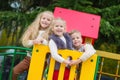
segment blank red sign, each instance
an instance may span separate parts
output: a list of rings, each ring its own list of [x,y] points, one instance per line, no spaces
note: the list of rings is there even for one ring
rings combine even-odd
[[[67,30],[68,32],[72,30],[79,30],[81,32],[82,36],[87,37],[93,38],[96,39],[98,38],[99,29],[100,23],[100,16],[96,15],[83,12],[81,12],[73,10],[66,9],[64,8],[56,7],[54,11],[54,16],[56,17],[60,17],[64,19],[65,21],[66,19],[67,26]]]

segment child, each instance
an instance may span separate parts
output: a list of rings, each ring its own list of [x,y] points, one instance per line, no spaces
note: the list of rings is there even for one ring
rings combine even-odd
[[[32,23],[32,24],[28,26],[27,30],[25,32],[22,37],[22,43],[24,47],[28,47],[29,48],[33,46],[35,44],[43,44],[47,45],[48,43],[46,33],[47,32],[50,25],[54,17],[52,12],[48,11],[43,11],[45,12],[40,13]],[[17,80],[17,76],[26,70],[30,69],[29,68],[31,56],[28,52],[27,55],[19,64],[18,64],[14,67],[12,76],[12,80]]]
[[[70,35],[72,39],[74,51],[75,50],[82,52],[83,52],[82,56],[80,56],[80,58],[76,60],[72,60],[69,65],[75,65],[85,61],[89,58],[94,54],[95,54],[96,51],[90,43],[82,44],[82,40],[81,33],[78,31],[74,30],[70,32]]]
[[[70,35],[72,39],[72,42],[73,42],[73,48],[74,48],[74,50],[80,51],[80,52],[83,52],[82,56],[79,57],[79,59],[76,60],[71,60],[71,61],[69,65],[71,66],[71,65],[77,65],[77,71],[76,71],[77,73],[76,73],[76,77],[75,80],[79,79],[79,75],[80,73],[79,72],[80,71],[80,64],[79,63],[86,61],[89,58],[97,51],[93,48],[93,46],[89,43],[82,44],[82,36],[81,36],[81,33],[79,31],[74,30],[70,32]],[[79,65],[78,64],[79,64]]]
[[[72,41],[70,37],[66,32],[66,24],[64,20],[60,18],[57,18],[54,20],[53,21],[50,28],[52,28],[48,31],[51,31],[51,36],[48,38],[50,38],[49,45],[50,50],[51,54],[52,57],[57,61],[55,67],[55,69],[53,75],[53,79],[51,80],[58,80],[58,76],[60,63],[64,63],[68,65],[70,62],[70,61],[66,59],[66,60],[61,56],[59,55],[57,51],[59,50],[57,49],[72,49]],[[64,79],[62,80],[68,80],[69,74],[69,68],[67,67],[65,68]]]

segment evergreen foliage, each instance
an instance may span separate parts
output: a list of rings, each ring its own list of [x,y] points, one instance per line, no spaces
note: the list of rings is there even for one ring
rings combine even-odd
[[[5,29],[6,33],[8,39],[12,34],[12,43],[9,45],[19,45],[18,41],[20,38],[22,33],[23,33],[25,28],[32,22],[37,14],[38,13],[44,10],[49,10],[54,11],[54,9],[56,6],[65,8],[80,11],[94,14],[99,15],[101,16],[101,20],[100,27],[99,37],[96,41],[95,44],[95,48],[97,49],[120,53],[120,27],[119,29],[120,25],[120,1],[118,0],[81,0],[24,0],[26,1],[20,0],[10,0],[7,2],[2,0],[0,4],[0,31]],[[16,8],[10,7],[13,2],[14,2],[17,1],[20,6],[21,7]],[[0,40],[1,43],[2,39],[2,37]],[[0,45],[3,45],[2,42]],[[109,48],[110,50],[107,49]],[[103,47],[104,45],[105,47]],[[106,47],[106,49],[104,48]],[[112,46],[109,46],[110,45]]]

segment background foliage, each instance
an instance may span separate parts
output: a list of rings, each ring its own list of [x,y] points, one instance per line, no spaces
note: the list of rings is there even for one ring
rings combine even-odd
[[[94,47],[97,49],[113,52],[120,53],[120,15],[120,0],[0,0],[0,44],[1,46],[6,45],[21,45],[19,42],[21,36],[27,26],[33,21],[37,14],[38,13],[44,10],[49,10],[54,11],[54,8],[57,6],[74,10],[81,11],[94,14],[99,15],[101,16],[101,20],[100,27],[99,37],[96,41]]]

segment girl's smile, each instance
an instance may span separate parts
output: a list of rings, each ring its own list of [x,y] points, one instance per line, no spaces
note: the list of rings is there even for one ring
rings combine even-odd
[[[40,20],[40,24],[43,29],[44,29],[48,27],[49,27],[49,26],[51,22],[52,18],[50,14],[46,14],[44,13],[41,18]]]
[[[52,29],[52,30],[54,33],[55,34],[59,36],[63,36],[63,34],[65,31],[65,26],[63,22],[59,20],[58,22],[57,20]]]

